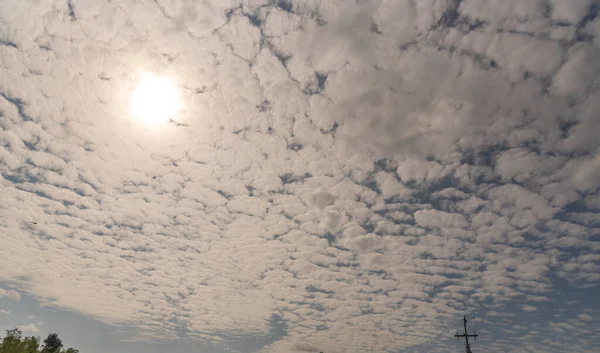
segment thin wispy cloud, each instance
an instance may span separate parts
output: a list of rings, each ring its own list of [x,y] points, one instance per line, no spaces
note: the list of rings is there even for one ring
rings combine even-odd
[[[19,301],[21,297],[19,292],[15,290],[11,289],[6,289],[0,288],[0,298],[4,298],[11,299],[17,301]]]
[[[20,325],[16,326],[18,329],[25,333],[39,333],[40,330],[39,329],[36,325],[37,324],[30,324],[26,325]]]

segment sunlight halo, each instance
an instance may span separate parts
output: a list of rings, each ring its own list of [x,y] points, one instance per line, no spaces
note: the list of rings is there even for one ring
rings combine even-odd
[[[180,101],[178,92],[174,83],[167,77],[157,76],[146,72],[141,78],[131,97],[130,110],[133,118],[142,124],[151,127],[155,127],[168,124],[170,120],[176,117],[180,107]]]

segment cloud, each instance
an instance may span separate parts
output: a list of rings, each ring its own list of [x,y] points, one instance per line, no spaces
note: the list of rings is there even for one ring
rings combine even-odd
[[[579,330],[574,318],[555,316],[526,330],[511,330],[522,315],[543,315],[550,300],[557,316],[566,305],[558,293],[591,293],[600,283],[598,260],[599,163],[597,65],[599,19],[594,1],[379,1],[375,2],[303,1],[128,1],[117,4],[90,0],[69,3],[13,2],[0,15],[0,54],[4,68],[0,82],[0,282],[13,283],[45,305],[73,310],[114,325],[133,327],[135,340],[188,339],[227,347],[232,342],[256,338],[263,351],[392,351],[418,349],[446,352],[454,342],[433,343],[462,324],[448,321],[471,310],[489,314],[490,352],[504,352],[514,337],[531,351],[559,352],[564,347],[552,333]],[[171,77],[182,94],[183,112],[177,120],[189,125],[150,130],[127,118],[128,99],[142,70]],[[600,340],[596,333],[588,340],[568,342],[570,350],[591,351]],[[285,331],[270,341],[274,317],[281,317]],[[20,292],[0,289],[0,295],[19,300]]]
[[[6,290],[7,289],[0,288],[0,298],[3,297],[5,297],[13,300],[18,301],[21,299],[21,296],[19,292],[15,290],[10,289]]]
[[[29,332],[35,333],[39,333],[39,328],[34,324],[30,324],[26,325],[23,325],[17,326],[18,329],[26,333]]]

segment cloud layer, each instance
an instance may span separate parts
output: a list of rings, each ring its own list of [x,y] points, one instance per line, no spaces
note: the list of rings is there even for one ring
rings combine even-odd
[[[18,291],[10,289],[7,290],[0,287],[0,298],[6,298],[18,301],[20,300],[20,294]]]
[[[598,131],[600,24],[597,0],[510,1],[442,0],[353,2],[331,1],[119,1],[71,0],[67,1],[2,1],[0,20],[0,178],[0,280],[38,297],[44,304],[76,310],[111,324],[135,326],[139,339],[189,339],[221,345],[269,336],[275,320],[281,320],[286,332],[263,351],[394,351],[431,344],[431,352],[449,347],[431,343],[461,327],[453,320],[469,310],[485,313],[490,336],[497,338],[485,347],[490,352],[505,352],[509,339],[518,339],[528,352],[591,351],[600,341],[596,330],[599,306],[583,297],[570,304],[558,293],[594,293],[600,283],[600,161]],[[171,76],[183,93],[184,111],[178,119],[190,127],[170,125],[161,131],[149,130],[127,118],[127,103],[136,80],[144,70]],[[518,330],[519,315],[543,318],[526,329]],[[557,341],[553,334],[582,332],[570,340]]]

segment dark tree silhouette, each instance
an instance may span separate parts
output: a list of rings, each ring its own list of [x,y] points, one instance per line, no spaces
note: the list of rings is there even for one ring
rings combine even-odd
[[[15,328],[15,329],[6,331],[6,336],[2,340],[0,347],[0,352],[5,353],[20,353],[22,350],[22,341],[21,343],[22,336],[22,332]]]
[[[61,350],[63,346],[62,341],[56,333],[50,333],[44,341],[44,344],[42,350],[43,353],[59,353]]]
[[[7,330],[5,336],[0,338],[0,353],[79,353],[79,350],[72,348],[64,349],[63,346],[62,341],[56,333],[50,334],[43,342],[43,344],[40,348],[40,337],[30,336],[24,337],[21,330],[16,328],[11,330]]]
[[[15,329],[6,331],[6,335],[0,343],[0,353],[38,353],[39,345],[40,347],[39,337],[29,336],[31,337],[22,337],[22,333],[19,329]]]
[[[23,352],[27,353],[39,353],[40,341],[39,337],[30,336],[22,339]]]

